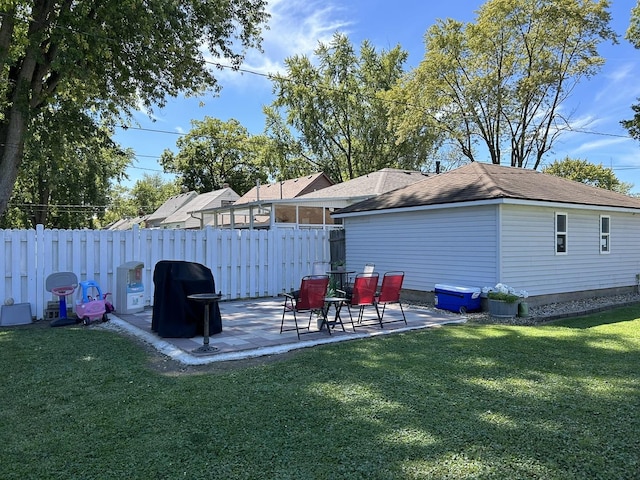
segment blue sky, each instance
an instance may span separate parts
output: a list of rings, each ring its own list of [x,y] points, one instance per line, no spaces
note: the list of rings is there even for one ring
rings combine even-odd
[[[131,187],[144,173],[151,174],[162,171],[158,159],[165,149],[177,151],[175,143],[180,134],[190,131],[192,120],[200,120],[207,116],[226,121],[234,117],[253,134],[261,134],[265,123],[261,107],[272,102],[271,82],[260,74],[282,72],[285,58],[295,55],[312,55],[319,42],[327,43],[336,31],[346,33],[356,47],[366,38],[378,49],[389,49],[399,45],[410,54],[406,69],[417,67],[424,54],[423,38],[427,29],[439,19],[450,18],[466,22],[475,20],[475,11],[485,2],[477,0],[449,0],[442,2],[419,0],[342,0],[269,0],[269,9],[271,14],[270,29],[264,32],[263,52],[249,52],[243,68],[249,73],[234,72],[226,69],[216,73],[223,88],[219,96],[208,95],[195,99],[169,99],[166,107],[154,111],[152,120],[145,112],[137,112],[135,117],[140,129],[117,130],[115,138],[122,146],[132,148],[136,155],[134,165],[128,170],[129,180],[125,185]],[[565,133],[556,141],[554,149],[544,158],[547,163],[567,156],[583,159],[612,168],[620,180],[634,184],[633,193],[640,193],[640,143],[629,138],[619,122],[634,116],[630,108],[640,95],[640,50],[635,50],[623,37],[629,23],[630,11],[637,0],[611,0],[612,27],[620,36],[619,45],[601,44],[600,52],[607,62],[598,75],[581,83],[563,107],[571,116],[575,132]]]

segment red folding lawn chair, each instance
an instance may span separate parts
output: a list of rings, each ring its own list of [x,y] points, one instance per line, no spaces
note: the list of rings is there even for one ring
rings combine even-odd
[[[301,329],[307,331],[301,333],[310,333],[311,319],[314,313],[321,315],[324,323],[326,322],[325,315],[325,298],[329,281],[329,275],[310,275],[302,278],[299,292],[295,295],[291,293],[285,293],[285,299],[280,332],[295,330],[300,340]],[[297,320],[297,313],[309,313],[309,321],[307,327],[299,327]],[[292,313],[295,325],[295,328],[284,328],[284,322],[287,312]]]
[[[406,318],[400,299],[400,292],[403,284],[404,272],[398,271],[391,272],[386,272],[383,277],[382,283],[379,294],[375,297],[374,302],[381,324],[382,324],[385,311],[387,305],[396,303],[400,306],[400,310],[405,324],[407,324]],[[380,312],[379,306],[382,305],[382,312]],[[401,321],[399,320],[391,320],[394,321]]]
[[[375,295],[378,282],[379,274],[374,272],[375,273],[361,273],[355,276],[353,287],[350,293],[350,297],[346,303],[352,323],[353,324],[351,309],[351,307],[358,307],[358,315],[357,324],[362,325],[364,310],[367,306],[374,306]],[[376,318],[382,327],[379,316]]]

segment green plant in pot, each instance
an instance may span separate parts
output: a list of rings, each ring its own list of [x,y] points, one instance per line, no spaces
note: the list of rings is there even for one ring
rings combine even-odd
[[[345,267],[345,261],[343,260],[340,260],[332,262],[332,266],[333,270],[340,271],[344,271]]]
[[[487,298],[508,303],[513,303],[519,300],[520,298],[518,295],[506,292],[496,291],[491,291],[487,293]]]
[[[490,315],[497,318],[508,318],[515,317],[518,313],[519,304],[524,292],[520,296],[512,289],[502,284],[498,284],[493,288],[488,290],[487,295],[489,311]]]

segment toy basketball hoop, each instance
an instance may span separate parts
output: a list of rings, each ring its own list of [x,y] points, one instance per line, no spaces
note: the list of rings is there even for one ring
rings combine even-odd
[[[51,289],[51,292],[57,296],[62,297],[64,297],[74,292],[75,288],[75,286],[63,286],[59,287],[55,287]]]

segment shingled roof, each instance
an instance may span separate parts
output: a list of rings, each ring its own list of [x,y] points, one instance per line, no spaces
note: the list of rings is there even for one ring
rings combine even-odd
[[[478,162],[473,162],[467,165],[445,173],[428,177],[421,181],[400,189],[368,199],[337,211],[337,215],[351,213],[446,204],[503,199],[507,199],[624,208],[640,209],[640,199],[528,169],[502,166]]]
[[[299,198],[338,198],[363,197],[377,195],[418,182],[427,177],[423,172],[407,170],[388,168],[383,169],[363,175],[359,177],[303,195]]]
[[[257,201],[263,201],[295,198],[305,194],[331,186],[333,183],[322,171],[311,175],[274,183],[261,185],[254,187],[238,199],[235,204],[242,204]]]
[[[152,226],[157,226],[165,219],[176,211],[183,205],[197,197],[197,194],[194,190],[189,192],[183,193],[173,196],[168,199],[154,212],[148,216],[147,221]]]

